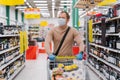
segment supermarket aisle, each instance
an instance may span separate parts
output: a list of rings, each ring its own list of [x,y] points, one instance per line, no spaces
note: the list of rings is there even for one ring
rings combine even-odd
[[[42,54],[39,55],[37,60],[32,60],[26,61],[26,65],[24,69],[19,73],[21,74],[18,74],[16,78],[13,80],[47,80],[47,65],[46,56],[48,55]]]
[[[26,61],[26,66],[14,80],[47,80],[47,65],[46,56],[48,55],[44,54],[41,54],[39,55],[37,60],[34,60]],[[87,73],[86,80],[101,80],[88,68],[86,69],[88,74]]]

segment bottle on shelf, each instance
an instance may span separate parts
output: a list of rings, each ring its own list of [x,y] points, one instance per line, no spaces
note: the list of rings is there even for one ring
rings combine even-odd
[[[118,38],[116,42],[116,48],[119,49],[120,49],[120,38]]]
[[[116,65],[116,53],[114,52],[109,52],[108,61],[109,62],[115,65]]]
[[[115,23],[110,23],[112,24],[108,27],[110,28],[107,28],[106,33],[115,33],[116,31],[115,30],[116,26],[115,28]]]
[[[0,51],[4,50],[4,46],[3,39],[0,39]]]
[[[0,23],[0,35],[3,35],[3,31],[4,27],[3,28],[3,23]]]
[[[116,49],[116,42],[117,38],[115,37],[113,37],[113,47],[111,48]]]
[[[119,68],[120,66],[120,54],[117,54],[116,59],[116,64]]]

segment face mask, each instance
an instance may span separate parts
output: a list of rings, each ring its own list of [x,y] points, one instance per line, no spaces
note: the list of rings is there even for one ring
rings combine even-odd
[[[58,21],[59,26],[64,26],[66,24],[66,20],[62,18],[59,18]]]

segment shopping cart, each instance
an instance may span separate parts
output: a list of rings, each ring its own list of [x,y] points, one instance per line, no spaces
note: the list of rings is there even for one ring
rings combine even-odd
[[[63,57],[57,56],[55,60],[52,60],[52,61],[48,59],[48,67],[47,65],[48,69],[48,80],[85,80],[86,75],[86,71],[85,68],[86,68],[85,64],[85,60],[77,60],[75,56],[69,57]],[[61,73],[59,74],[63,76],[62,77],[61,79],[57,78],[59,79],[56,79],[56,75],[53,74],[54,69],[59,68],[60,68],[60,64],[63,71],[62,75]],[[68,66],[72,66],[73,68],[73,65],[77,67],[75,68],[74,66],[74,69],[67,69]]]

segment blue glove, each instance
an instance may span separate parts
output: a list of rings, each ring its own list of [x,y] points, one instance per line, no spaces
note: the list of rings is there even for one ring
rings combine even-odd
[[[83,52],[80,52],[80,53],[76,55],[76,59],[78,60],[82,60],[83,58]]]
[[[55,58],[56,56],[52,54],[51,54],[47,57],[51,60],[55,60]]]

